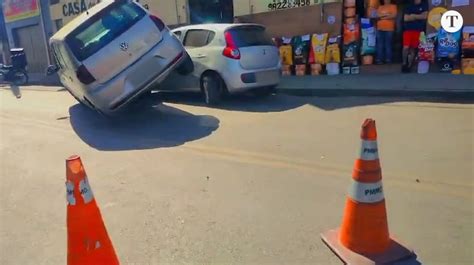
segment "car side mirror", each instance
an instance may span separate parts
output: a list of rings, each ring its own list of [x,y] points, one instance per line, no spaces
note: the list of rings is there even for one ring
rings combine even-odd
[[[50,76],[51,75],[55,74],[59,69],[59,67],[55,65],[52,65],[48,66],[46,73],[46,75]]]

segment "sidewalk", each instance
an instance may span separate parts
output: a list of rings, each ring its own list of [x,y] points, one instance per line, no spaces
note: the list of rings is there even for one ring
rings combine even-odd
[[[400,74],[373,74],[343,75],[329,76],[325,75],[315,76],[287,76],[283,77],[277,91],[282,93],[303,96],[436,96],[440,97],[449,96],[455,96],[474,99],[474,75],[456,75],[439,73],[421,74]],[[49,76],[42,74],[30,74],[30,80],[29,85],[54,86],[61,86],[59,79],[57,75]]]
[[[301,76],[303,77],[291,76],[283,77],[281,82],[277,89],[278,92],[296,95],[307,96],[313,96],[317,95],[322,96],[459,96],[465,98],[474,98],[474,75],[458,75],[439,73],[432,73],[428,74],[370,74],[348,75],[326,76],[328,75],[314,76]]]

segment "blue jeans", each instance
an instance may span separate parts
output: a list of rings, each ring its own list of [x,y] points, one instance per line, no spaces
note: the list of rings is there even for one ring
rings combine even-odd
[[[392,61],[392,48],[393,32],[391,31],[379,31],[381,30],[377,31],[376,47],[377,51],[376,60],[378,62],[384,62],[391,63]]]

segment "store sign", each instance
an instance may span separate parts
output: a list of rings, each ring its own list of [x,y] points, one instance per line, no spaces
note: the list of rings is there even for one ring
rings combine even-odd
[[[100,2],[100,0],[92,1],[81,0],[77,0],[77,1],[66,2],[66,3],[62,5],[62,12],[64,17],[73,16],[79,15],[80,14],[86,11],[90,8],[96,4]]]
[[[291,8],[301,7],[308,6],[313,4],[317,4],[320,0],[272,0],[272,1],[268,3],[268,9],[271,10],[279,10]]]
[[[5,20],[7,22],[11,22],[32,17],[38,16],[39,14],[38,0],[3,0],[3,8]]]

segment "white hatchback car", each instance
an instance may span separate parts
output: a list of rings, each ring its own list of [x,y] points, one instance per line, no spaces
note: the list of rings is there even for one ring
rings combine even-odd
[[[184,74],[192,72],[193,64],[179,40],[170,31],[160,18],[150,13],[138,4],[131,0],[104,0],[66,25],[51,37],[50,44],[55,61],[55,65],[48,67],[48,75],[57,72],[63,85],[79,102],[104,114],[110,114],[115,112],[137,97],[150,89],[153,84],[160,82],[174,70]]]
[[[267,36],[265,27],[257,24],[202,24],[181,27],[171,30],[180,39],[194,64],[194,71],[190,74],[184,76],[173,73],[160,85],[158,90],[168,90],[201,91],[204,95],[207,104],[217,104],[224,94],[252,90],[260,94],[270,94],[279,83],[281,76],[281,65],[278,48],[274,44],[271,38]]]

